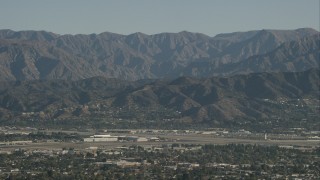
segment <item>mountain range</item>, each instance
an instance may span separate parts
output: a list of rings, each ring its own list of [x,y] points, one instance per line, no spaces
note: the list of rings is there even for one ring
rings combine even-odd
[[[272,118],[305,117],[309,118],[310,113],[319,115],[319,92],[320,82],[319,69],[312,69],[302,72],[254,73],[229,77],[217,77],[205,78],[183,77],[172,80],[150,80],[128,81],[116,79],[107,79],[103,77],[97,77],[75,81],[61,80],[6,81],[0,83],[0,120],[23,119],[25,113],[37,114],[36,118],[45,119],[68,119],[78,117],[97,117],[97,113],[102,113],[104,117],[108,116],[107,110],[111,112],[111,118],[117,117],[118,108],[128,109],[124,112],[132,110],[136,113],[141,111],[142,115],[147,114],[153,108],[155,112],[163,108],[165,112],[174,111],[179,113],[179,119],[187,119],[191,122],[214,122],[219,123],[241,118],[248,119],[263,119]],[[130,118],[136,118],[134,114]]]
[[[56,79],[71,80],[79,80],[98,76],[126,80],[155,79],[168,78],[172,79],[183,76],[198,77],[227,76],[260,72],[297,72],[319,67],[319,47],[320,38],[318,30],[307,28],[292,30],[261,30],[220,34],[213,37],[202,34],[183,31],[178,33],[163,33],[152,35],[148,35],[141,33],[136,33],[128,35],[123,35],[106,32],[100,34],[78,35],[60,35],[43,31],[24,31],[0,30],[0,81]]]
[[[136,121],[142,124],[156,120],[196,124],[211,123],[219,125],[231,122],[244,124],[249,123],[272,119],[276,122],[292,123],[292,119],[315,121],[309,123],[310,127],[320,126],[314,117],[319,116],[320,79],[319,74],[320,33],[310,27],[293,30],[260,30],[220,34],[213,37],[202,34],[183,31],[178,33],[163,33],[152,35],[137,33],[125,35],[106,32],[99,34],[79,35],[61,35],[44,31],[24,31],[0,30],[0,124],[20,122],[32,124],[36,121],[48,123],[57,120],[61,123],[78,123],[83,120],[83,124],[94,123],[88,120],[98,119],[112,124],[114,119],[118,120],[127,119]],[[268,122],[264,121],[263,126]]]

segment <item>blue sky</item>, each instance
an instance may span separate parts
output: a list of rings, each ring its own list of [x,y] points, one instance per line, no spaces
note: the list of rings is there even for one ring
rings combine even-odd
[[[107,31],[122,34],[130,34],[136,32],[142,32],[148,34],[154,34],[164,32],[179,32],[184,30],[192,32],[198,32],[213,36],[219,33],[264,29],[293,29],[305,27],[310,27],[319,31],[319,0],[2,0],[0,8],[0,29],[25,30],[44,30],[54,32],[60,34],[82,34],[99,33]]]

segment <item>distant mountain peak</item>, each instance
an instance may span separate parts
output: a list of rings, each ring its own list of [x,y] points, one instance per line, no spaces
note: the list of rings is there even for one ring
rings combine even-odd
[[[161,33],[153,35],[149,35],[139,32],[128,35],[124,35],[107,32],[96,34],[59,35],[43,31],[24,31],[0,30],[0,54],[1,58],[0,69],[0,80],[65,79],[80,79],[98,76],[117,78],[129,80],[163,78],[175,78],[182,75],[193,77],[224,76],[236,73],[259,72],[264,69],[268,71],[282,70],[289,71],[300,71],[319,66],[319,58],[317,58],[315,49],[319,48],[315,38],[303,39],[320,33],[307,27],[295,30],[264,30],[222,34],[212,37],[199,33],[184,31],[177,33]],[[286,48],[280,48],[281,44],[292,42],[298,42],[293,46],[286,46]],[[259,60],[260,64],[247,64],[244,62],[258,62],[249,59]],[[241,66],[234,66],[240,63]]]

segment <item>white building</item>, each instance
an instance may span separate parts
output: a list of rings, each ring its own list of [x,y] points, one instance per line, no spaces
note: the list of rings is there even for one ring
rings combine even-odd
[[[140,137],[135,141],[140,142],[144,142],[148,141],[148,139],[144,137]]]
[[[94,136],[90,136],[90,138],[84,138],[84,142],[113,142],[118,141],[118,137],[117,136],[105,135],[92,135]]]

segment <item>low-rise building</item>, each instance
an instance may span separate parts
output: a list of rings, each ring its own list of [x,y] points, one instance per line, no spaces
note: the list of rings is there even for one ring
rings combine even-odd
[[[84,142],[113,142],[118,141],[118,137],[117,136],[105,135],[92,135],[94,136],[90,136],[90,138],[84,138]]]

